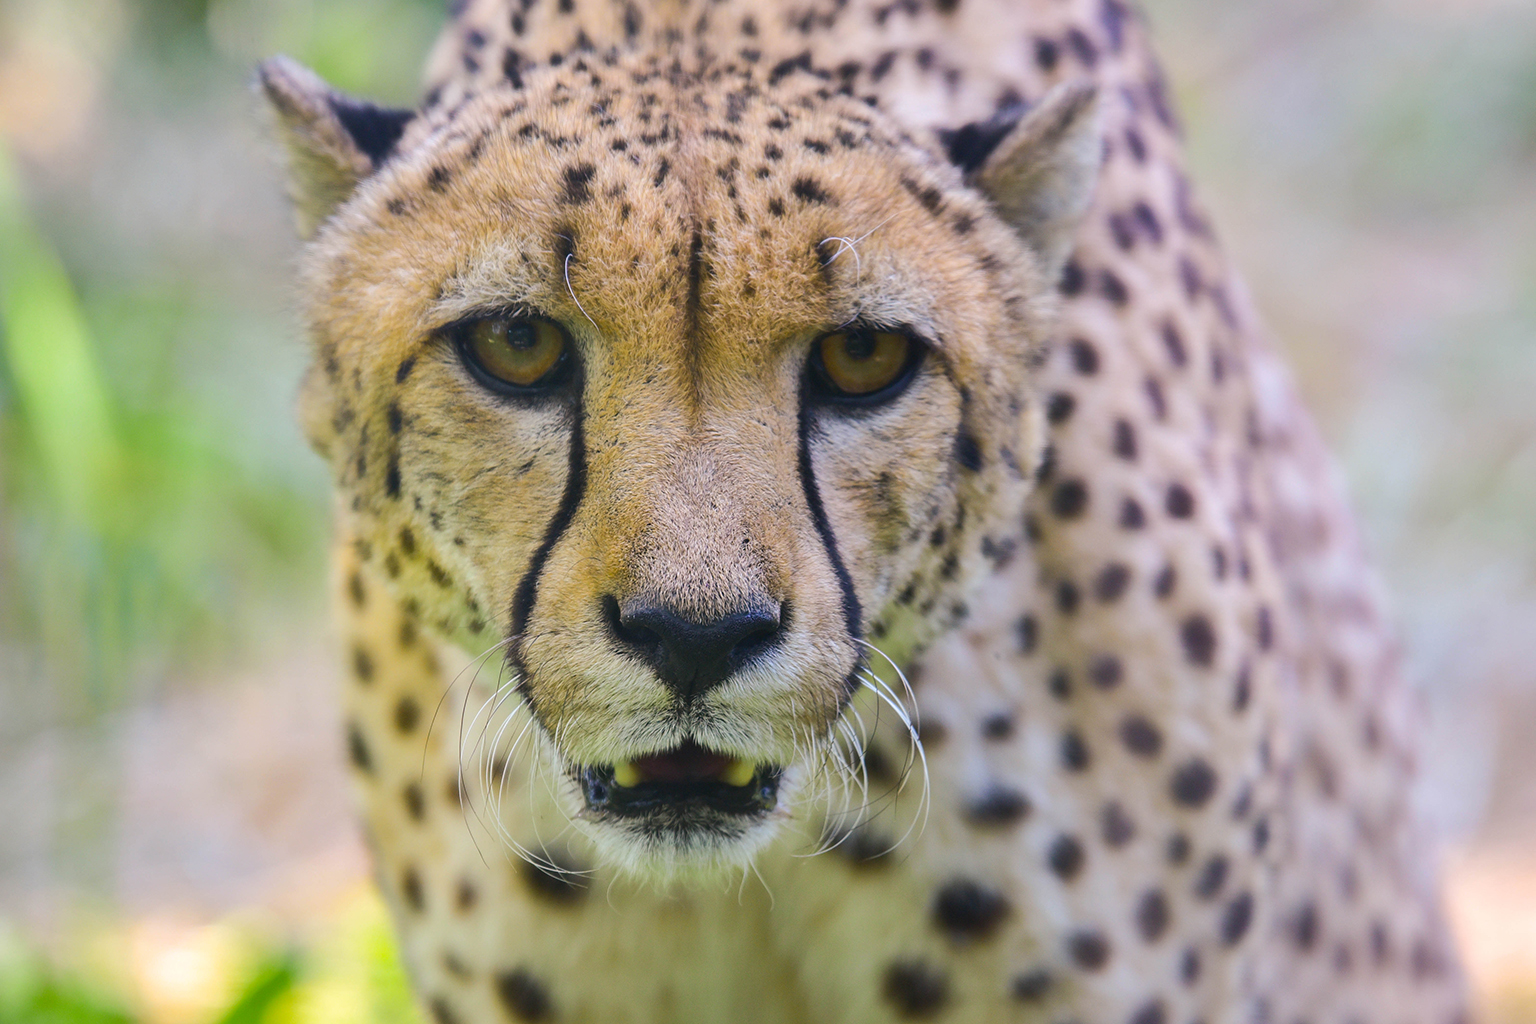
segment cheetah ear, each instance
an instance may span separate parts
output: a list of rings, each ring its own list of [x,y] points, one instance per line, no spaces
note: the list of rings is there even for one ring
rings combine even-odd
[[[1068,83],[1056,86],[999,139],[968,176],[971,184],[990,198],[1000,216],[1017,230],[1027,245],[1039,255],[1050,280],[1057,278],[1071,250],[1076,230],[1088,210],[1102,161],[1103,145],[1099,121],[1097,88],[1089,83]]]
[[[359,183],[375,171],[389,157],[414,112],[386,109],[344,96],[327,85],[313,71],[281,55],[264,62],[258,69],[258,84],[274,116],[288,156],[290,189],[300,236],[308,239],[328,216],[350,196]]]

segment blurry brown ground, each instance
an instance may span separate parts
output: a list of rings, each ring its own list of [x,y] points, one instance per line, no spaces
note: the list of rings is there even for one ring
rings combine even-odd
[[[257,906],[297,924],[327,910],[367,872],[343,786],[323,597],[324,477],[291,425],[291,396],[304,355],[288,311],[289,223],[245,85],[252,60],[276,49],[295,52],[347,87],[403,101],[439,13],[430,0],[223,0],[159,4],[126,0],[0,0],[0,134],[23,162],[34,221],[60,252],[85,306],[105,370],[124,407],[169,403],[227,456],[237,478],[278,494],[296,523],[287,542],[248,541],[234,559],[302,563],[230,577],[214,554],[190,590],[240,626],[204,645],[159,637],[134,649],[130,671],[93,675],[36,640],[39,618],[16,572],[34,538],[19,449],[0,435],[0,513],[0,903],[0,912],[46,942],[82,913],[194,922]],[[1297,373],[1350,481],[1365,533],[1394,594],[1410,672],[1430,711],[1421,803],[1446,837],[1446,896],[1489,1021],[1536,1022],[1536,4],[1521,0],[1151,1],[1148,9],[1183,106],[1197,183]]]

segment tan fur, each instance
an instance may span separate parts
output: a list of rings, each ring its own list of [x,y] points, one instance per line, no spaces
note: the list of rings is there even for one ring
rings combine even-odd
[[[1177,133],[1139,21],[1113,1],[830,5],[533,3],[476,0],[450,26],[432,59],[429,102],[382,165],[336,148],[323,95],[297,90],[296,170],[369,167],[306,251],[304,278],[317,357],[303,400],[307,431],[337,473],[340,589],[355,682],[348,690],[349,742],[376,856],[423,1003],[438,1021],[888,1020],[1178,1022],[1455,1021],[1460,993],[1403,789],[1411,741],[1388,640],[1326,461],[1182,177]],[[737,834],[670,846],[587,816],[571,771],[668,748],[685,739],[788,769],[775,811]],[[782,644],[686,710],[609,635],[603,598],[667,602],[698,622],[766,602],[792,610]],[[541,312],[568,330],[582,359],[578,398],[519,404],[480,388],[437,332],[462,317],[494,308]],[[857,316],[922,335],[934,349],[909,391],[868,415],[802,408],[802,376],[811,342]],[[946,131],[1016,113],[1035,105],[969,175],[945,156]],[[864,637],[913,679],[925,764],[899,718],[856,674],[868,665],[902,698],[900,678]],[[841,562],[861,613],[850,629]]]

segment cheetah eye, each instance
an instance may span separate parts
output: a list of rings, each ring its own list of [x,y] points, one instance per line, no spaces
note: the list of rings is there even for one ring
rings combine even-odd
[[[563,329],[551,321],[536,317],[492,316],[467,321],[448,329],[463,362],[479,381],[492,389],[506,393],[524,393],[531,390],[547,388],[560,380],[568,361],[569,342]]]
[[[895,396],[912,377],[921,363],[925,348],[921,343],[904,334],[867,329],[832,332],[823,336],[813,346],[810,363],[813,378],[828,399],[860,403],[879,401]]]

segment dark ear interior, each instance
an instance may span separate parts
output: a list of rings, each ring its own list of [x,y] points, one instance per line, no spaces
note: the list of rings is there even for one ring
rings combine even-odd
[[[971,122],[954,129],[936,129],[936,135],[945,148],[950,161],[968,175],[979,169],[986,160],[1024,115],[1028,108],[1023,102],[1006,105],[987,120]]]
[[[967,125],[939,137],[956,163],[966,171],[967,181],[989,198],[998,214],[1010,224],[1040,259],[1042,269],[1054,280],[1070,253],[1076,230],[1089,208],[1103,157],[1103,141],[1099,123],[1097,90],[1092,84],[1070,82],[1057,85],[1033,107],[1016,116],[1008,110],[987,121]]]
[[[356,145],[376,167],[382,165],[395,148],[407,125],[415,116],[414,111],[382,108],[366,101],[361,101],[333,93],[328,100],[335,115]]]
[[[271,109],[288,156],[290,190],[300,235],[308,238],[329,215],[351,195],[359,183],[379,168],[391,156],[414,112],[387,109],[337,93],[309,69],[286,57],[277,57],[263,63],[258,70],[259,86]]]

